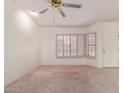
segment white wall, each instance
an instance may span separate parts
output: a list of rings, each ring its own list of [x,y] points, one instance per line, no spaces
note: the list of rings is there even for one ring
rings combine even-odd
[[[73,28],[42,28],[41,31],[41,65],[82,65],[86,64],[91,65],[98,67],[103,67],[102,58],[102,33],[105,32],[110,32],[115,33],[113,32],[118,32],[119,28],[118,30],[118,22],[114,21],[115,22],[99,22],[94,24],[87,27]],[[97,55],[96,59],[78,58],[80,59],[76,58],[78,59],[73,58],[71,59],[72,58],[66,59],[68,58],[62,59],[57,59],[56,56],[56,34],[65,33],[88,33],[90,32],[96,32],[97,34]]]
[[[5,85],[6,85],[13,81],[17,79],[21,76],[28,72],[39,65],[40,65],[40,31],[39,31],[40,29],[29,17],[12,2],[12,0],[5,0]]]

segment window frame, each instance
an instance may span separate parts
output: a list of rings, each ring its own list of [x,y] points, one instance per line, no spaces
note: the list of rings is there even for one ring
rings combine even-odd
[[[84,38],[85,39],[85,34],[83,33],[74,34],[76,33],[72,34],[57,34],[56,37],[56,58],[85,58],[86,56],[87,55],[78,56],[78,35],[82,35]],[[77,55],[75,56],[71,56],[71,38],[70,41],[70,46],[69,44],[70,48],[70,56],[64,56],[64,39],[63,42],[63,56],[58,56],[58,36],[63,36],[63,37],[67,35],[69,35],[70,39],[71,37],[71,35],[76,35],[76,44],[77,48],[76,46],[77,50]],[[85,42],[85,40],[83,41]],[[86,54],[85,52],[84,54]]]
[[[96,43],[96,32],[91,32],[93,33],[79,33],[65,34],[56,34],[56,58],[62,59],[67,58],[88,58],[95,59],[96,57],[96,46],[97,48]],[[77,50],[77,55],[75,56],[71,56],[71,39],[70,40],[69,43],[70,41],[70,46],[69,44],[70,48],[70,56],[64,56],[64,36],[69,36],[70,39],[71,37],[71,36],[75,35],[76,35],[76,41],[77,45],[76,43],[77,48],[76,46]],[[88,56],[88,55],[87,52],[88,54],[87,47],[88,49],[87,44],[87,35],[89,35],[90,34],[94,34],[95,36],[95,56],[94,57]],[[80,56],[78,54],[78,47],[79,49],[78,45],[78,41],[79,43],[78,38],[79,40],[78,35],[82,35],[84,39],[82,39],[84,44],[83,46],[84,48],[84,52],[82,52],[83,54],[84,55]],[[62,49],[63,53],[62,56],[58,56],[58,36],[62,36],[63,38],[62,43],[63,41],[63,47],[62,45],[63,49],[63,51]]]
[[[96,32],[90,32],[92,33],[87,33],[86,36],[86,46],[85,44],[86,48],[86,56],[87,58],[96,59],[96,57],[97,51],[96,53],[97,44],[96,39],[97,41],[96,37],[97,38],[96,36]],[[95,38],[95,45],[88,45],[87,42],[88,41],[87,36],[91,34],[94,34]],[[95,57],[89,56],[88,52],[89,54],[89,50],[88,46],[94,46],[95,48],[95,56],[93,56]]]

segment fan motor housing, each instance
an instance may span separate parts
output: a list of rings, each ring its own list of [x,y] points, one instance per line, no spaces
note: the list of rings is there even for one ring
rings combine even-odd
[[[62,1],[60,0],[51,0],[51,5],[56,8],[57,8],[61,6],[62,6]]]

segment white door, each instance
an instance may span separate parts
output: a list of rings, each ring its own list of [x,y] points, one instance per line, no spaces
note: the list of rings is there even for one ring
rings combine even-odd
[[[119,65],[119,61],[118,56],[119,52],[118,54],[119,50],[119,42],[118,33],[103,33],[103,67],[118,67]]]

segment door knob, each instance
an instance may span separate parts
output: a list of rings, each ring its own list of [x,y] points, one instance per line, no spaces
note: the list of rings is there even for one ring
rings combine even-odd
[[[106,51],[107,50],[103,49],[103,53],[106,53]]]

